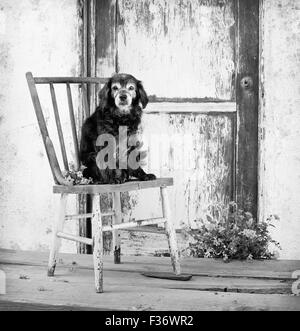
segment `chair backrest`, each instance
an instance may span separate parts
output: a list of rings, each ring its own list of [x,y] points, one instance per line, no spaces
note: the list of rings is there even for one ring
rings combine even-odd
[[[33,104],[37,118],[49,162],[53,175],[55,183],[62,185],[71,185],[64,177],[60,167],[54,145],[50,138],[46,120],[44,116],[37,88],[37,84],[49,85],[49,89],[51,97],[60,146],[64,168],[67,171],[69,171],[69,166],[62,125],[61,123],[58,104],[56,96],[55,87],[56,84],[64,84],[66,87],[66,95],[68,102],[69,113],[72,132],[72,138],[74,146],[75,156],[75,170],[80,169],[79,150],[79,142],[78,135],[79,131],[76,127],[76,123],[72,95],[70,84],[77,84],[81,89],[83,112],[84,110],[84,118],[90,117],[90,108],[88,98],[88,90],[93,86],[98,86],[99,88],[106,83],[108,79],[102,78],[58,77],[34,77],[30,71],[26,76]]]

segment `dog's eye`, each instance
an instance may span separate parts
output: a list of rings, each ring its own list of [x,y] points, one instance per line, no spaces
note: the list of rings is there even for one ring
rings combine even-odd
[[[135,90],[135,87],[134,86],[130,86],[129,89],[131,91]]]
[[[112,90],[115,91],[119,90],[118,89],[118,87],[117,86],[113,86]]]

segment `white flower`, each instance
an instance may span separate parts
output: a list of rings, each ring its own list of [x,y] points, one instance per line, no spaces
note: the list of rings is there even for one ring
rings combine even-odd
[[[253,230],[245,229],[244,231],[240,233],[242,235],[248,238],[249,239],[255,239],[257,236],[255,231]]]
[[[216,229],[216,225],[209,223],[210,224],[206,224],[206,228],[208,231],[212,231]]]

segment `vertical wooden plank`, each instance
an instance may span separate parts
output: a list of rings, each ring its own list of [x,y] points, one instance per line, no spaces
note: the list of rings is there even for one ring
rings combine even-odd
[[[97,77],[96,58],[96,23],[97,19],[96,12],[96,6],[99,1],[95,0],[88,0],[88,45],[87,43],[88,48],[87,52],[88,60],[87,75],[90,77]],[[89,110],[91,115],[95,110],[97,105],[96,102],[97,98],[96,95],[96,88],[94,84],[90,84],[88,87],[89,104],[90,108]]]
[[[238,0],[236,9],[237,21],[237,79],[236,83],[237,95],[238,118],[237,122],[238,128],[236,149],[237,147],[236,184],[236,199],[240,207],[252,212],[256,217],[257,213],[258,185],[258,104],[259,77],[258,73],[259,69],[259,0]]]
[[[72,132],[73,140],[74,144],[75,160],[75,167],[77,171],[80,167],[79,154],[79,148],[77,132],[76,125],[74,109],[73,105],[72,96],[70,85],[68,82],[67,87],[67,93],[69,109],[70,117]]]
[[[83,28],[82,31],[82,52],[83,56],[82,71],[82,77],[89,77],[88,71],[90,66],[89,49],[90,44],[89,41],[89,14],[90,0],[84,0],[82,6],[83,6],[82,11]],[[82,111],[79,115],[79,124],[81,128],[86,118],[89,117],[89,108],[88,97],[89,85],[82,84],[81,87],[82,107]],[[88,200],[88,195],[79,195],[77,199],[77,208],[79,214],[84,214],[88,212],[87,206]],[[91,223],[90,220],[85,219],[78,221],[78,234],[83,237],[87,237],[88,227],[91,227]],[[90,248],[88,246],[78,242],[77,250],[79,254],[87,254]],[[78,131],[81,132],[81,130]]]
[[[265,139],[265,127],[266,125],[265,120],[266,116],[265,101],[265,66],[263,41],[266,40],[265,33],[265,13],[265,0],[260,0],[260,15],[259,19],[260,25],[259,30],[260,28],[259,52],[260,56],[259,67],[259,114],[258,123],[259,131],[258,154],[258,205],[257,209],[258,221],[260,222],[266,218],[265,210],[265,196],[264,192],[265,180],[265,156],[266,154],[264,141]]]
[[[97,75],[100,77],[107,77],[111,76],[115,72],[117,72],[117,37],[116,33],[117,25],[117,0],[104,0],[96,2],[96,57]]]
[[[113,193],[113,207],[115,214],[115,216],[113,216],[113,224],[121,224],[122,222],[122,214],[121,197],[121,193],[119,192],[115,192],[117,193]],[[116,264],[120,264],[121,262],[121,232],[119,231],[113,231],[113,239],[114,259],[114,263]]]
[[[90,0],[83,0],[82,7],[82,23],[83,23],[81,32],[82,34],[81,38],[82,42],[82,57],[83,55],[82,62],[82,76],[87,78],[88,74],[88,68],[90,64],[90,60],[88,56],[89,46],[89,12]]]
[[[91,28],[90,23],[90,10],[91,0],[83,0],[82,7],[82,13],[83,27],[81,32],[82,34],[82,52],[83,56],[82,63],[82,76],[87,77],[91,76],[89,70],[90,72],[91,62],[90,53],[91,49],[90,40],[90,32]],[[91,90],[88,83],[86,87],[83,83],[81,87],[82,106],[82,110],[79,116],[79,124],[81,128],[85,120],[89,115],[89,107],[88,96]],[[92,211],[88,209],[88,201],[89,197],[86,195],[79,195],[77,199],[77,205],[78,213],[83,214]],[[86,219],[84,220],[78,220],[78,232],[79,236],[88,237],[88,227],[91,228],[91,221]],[[91,252],[89,246],[79,243],[77,247],[78,254],[87,254]]]
[[[60,117],[58,108],[56,95],[54,86],[51,82],[50,84],[50,90],[52,101],[55,118],[59,140],[61,148],[62,156],[65,169],[67,172],[69,169],[69,168],[66,150],[65,146],[64,137],[62,129]]]
[[[99,1],[95,1],[95,23],[95,75],[99,77],[110,77],[113,73],[117,72],[117,39],[116,35],[117,23],[117,0],[103,0]],[[104,248],[112,247],[111,242],[111,233],[104,233]],[[94,95],[91,95],[92,101],[95,105],[97,101],[97,84],[94,87]],[[103,210],[111,208],[108,204],[107,206],[102,206]],[[93,111],[92,106],[91,102],[91,111]]]
[[[100,205],[100,196],[101,195],[97,194],[93,196],[93,217],[92,221],[93,231],[93,253],[94,265],[95,281],[96,293],[103,293],[103,231],[101,214]]]

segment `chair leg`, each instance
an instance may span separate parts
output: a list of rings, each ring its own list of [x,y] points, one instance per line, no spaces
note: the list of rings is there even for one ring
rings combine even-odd
[[[68,195],[66,194],[62,194],[60,200],[60,205],[58,210],[58,214],[55,219],[55,223],[53,229],[53,234],[52,245],[51,245],[49,261],[48,268],[48,277],[54,277],[56,265],[60,247],[61,245],[61,239],[57,237],[57,233],[63,231],[64,223],[65,223],[66,209],[67,199]]]
[[[179,255],[177,241],[176,233],[174,225],[171,218],[171,214],[167,189],[166,187],[162,187],[161,190],[162,203],[163,215],[165,219],[166,217],[166,230],[169,246],[169,247],[173,269],[176,275],[180,275],[181,271],[179,259]]]
[[[100,195],[98,194],[93,196],[93,216],[92,221],[93,243],[93,257],[94,263],[95,281],[96,293],[103,293],[103,230],[101,213],[100,206]]]
[[[119,192],[115,192],[117,193],[113,193],[113,208],[115,212],[115,216],[113,216],[113,223],[114,225],[123,223],[122,222],[122,216],[121,197],[121,193]],[[120,231],[115,230],[117,231],[113,231],[113,239],[114,259],[114,263],[117,264],[121,264],[121,236]]]

